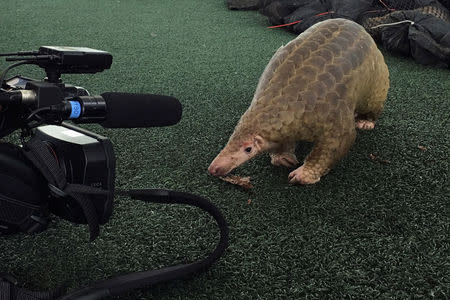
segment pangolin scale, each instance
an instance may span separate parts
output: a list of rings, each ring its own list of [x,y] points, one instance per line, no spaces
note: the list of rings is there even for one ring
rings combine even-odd
[[[353,21],[342,19],[330,19],[314,25],[286,45],[279,48],[269,62],[260,78],[252,102],[240,119],[227,144],[210,165],[209,171],[212,175],[221,176],[226,174],[249,159],[262,152],[269,152],[273,165],[295,166],[298,162],[294,152],[297,140],[314,142],[314,147],[301,166],[289,174],[290,183],[315,184],[332,166],[348,152],[355,139],[356,133],[355,127],[363,129],[372,129],[383,108],[389,86],[389,73],[383,57],[372,38],[363,27]]]

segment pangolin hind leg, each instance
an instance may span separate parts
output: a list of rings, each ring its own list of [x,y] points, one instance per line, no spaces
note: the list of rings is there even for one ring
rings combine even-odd
[[[376,121],[380,115],[383,110],[385,97],[382,100],[378,98],[371,98],[378,95],[374,95],[366,101],[371,104],[368,105],[368,110],[363,113],[355,113],[355,127],[362,130],[372,130],[375,126]]]
[[[279,148],[269,153],[271,158],[271,163],[276,166],[294,167],[295,166],[299,163],[295,154],[295,151],[296,143],[294,142],[290,143],[286,143],[284,144]]]
[[[359,129],[370,130],[374,128],[376,121],[379,117],[383,110],[385,101],[386,100],[389,86],[389,75],[388,70],[386,66],[382,64],[378,64],[379,67],[376,78],[374,78],[374,83],[371,88],[368,97],[362,101],[357,105],[355,115],[355,127]]]
[[[375,120],[372,119],[366,116],[360,115],[356,115],[355,118],[355,127],[362,130],[372,130],[375,126]]]
[[[311,152],[305,160],[303,165],[290,173],[289,176],[290,183],[311,184],[318,182],[323,175],[327,174],[331,167],[347,153],[354,142],[356,135],[356,131],[354,127],[339,134],[330,134],[319,139],[315,144]]]

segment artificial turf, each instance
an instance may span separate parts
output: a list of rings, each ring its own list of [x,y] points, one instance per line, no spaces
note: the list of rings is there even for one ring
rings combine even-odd
[[[450,191],[449,187],[450,129],[450,70],[419,65],[409,59],[383,52],[390,71],[391,86],[383,115],[373,131],[359,132],[356,142],[345,159],[317,184],[312,186],[292,186],[287,183],[290,170],[270,165],[268,156],[264,155],[237,169],[235,174],[251,176],[254,188],[249,192],[209,176],[205,169],[226,142],[240,116],[249,105],[259,77],[275,50],[295,37],[287,31],[267,29],[267,19],[255,12],[228,11],[223,1],[189,0],[129,1],[1,0],[0,52],[37,49],[41,45],[83,46],[110,51],[114,56],[112,69],[93,75],[65,75],[63,81],[87,88],[92,94],[113,91],[165,94],[177,97],[183,105],[183,118],[177,125],[164,128],[134,129],[105,129],[96,124],[82,126],[112,139],[117,157],[117,188],[163,188],[194,193],[210,199],[224,214],[230,226],[230,245],[224,256],[207,272],[185,281],[178,281],[126,294],[123,299],[221,299],[372,298],[450,298]],[[0,271],[13,273],[31,289],[46,290],[65,284],[70,290],[123,272],[153,269],[202,257],[215,246],[218,235],[214,222],[202,212],[195,209],[142,203],[116,196],[114,215],[110,222],[102,227],[100,238],[89,243],[87,228],[56,219],[47,231],[37,235],[20,235],[0,237]],[[44,76],[40,70],[27,66],[16,69],[16,73],[37,78]],[[307,154],[310,145],[302,144],[297,153],[301,158]]]

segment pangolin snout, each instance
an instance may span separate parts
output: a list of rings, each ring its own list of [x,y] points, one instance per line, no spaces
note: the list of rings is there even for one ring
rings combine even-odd
[[[223,176],[227,174],[234,169],[235,165],[233,160],[228,156],[226,156],[219,154],[211,163],[208,169],[208,171],[211,175],[216,176]]]
[[[226,169],[216,164],[213,163],[209,166],[208,171],[209,173],[214,176],[222,176],[227,174]]]

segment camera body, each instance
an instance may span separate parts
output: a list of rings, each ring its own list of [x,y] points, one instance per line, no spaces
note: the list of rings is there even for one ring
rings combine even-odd
[[[47,228],[50,212],[73,223],[86,224],[87,221],[81,207],[73,198],[67,195],[59,195],[52,192],[43,176],[24,156],[20,147],[4,142],[0,147],[0,180],[2,184],[0,188],[0,231],[4,233],[11,233],[19,231],[31,233],[41,231]],[[46,145],[50,155],[54,157],[63,173],[68,183],[79,184],[110,191],[111,193],[103,195],[92,195],[88,198],[93,202],[99,223],[103,224],[108,221],[113,209],[113,196],[115,176],[115,157],[112,144],[108,138],[101,136],[68,123],[63,123],[59,125],[49,125],[37,127],[34,131],[32,138],[40,141]]]
[[[46,108],[71,98],[90,95],[85,88],[64,84],[59,77],[61,73],[95,73],[110,67],[112,58],[107,52],[87,48],[65,47],[41,47],[38,52],[33,52],[36,57],[41,56],[36,61],[37,65],[45,69],[48,78],[41,81],[19,76],[15,76],[0,83],[2,87],[3,99],[8,104],[2,103],[5,114],[9,112],[22,129],[22,136],[43,144],[47,155],[57,164],[68,184],[76,184],[108,192],[108,193],[87,195],[88,199],[93,205],[98,223],[103,224],[107,222],[112,214],[115,176],[115,157],[112,144],[109,139],[84,129],[62,121],[57,115],[49,115],[41,125],[30,127],[25,117],[34,110]],[[79,203],[71,196],[54,190],[42,173],[24,154],[22,142],[21,146],[5,143],[0,143],[0,232],[6,233],[23,232],[38,232],[47,228],[51,213],[74,223],[88,223],[85,213]],[[17,128],[8,131],[0,126],[0,138],[3,131],[9,133]]]

